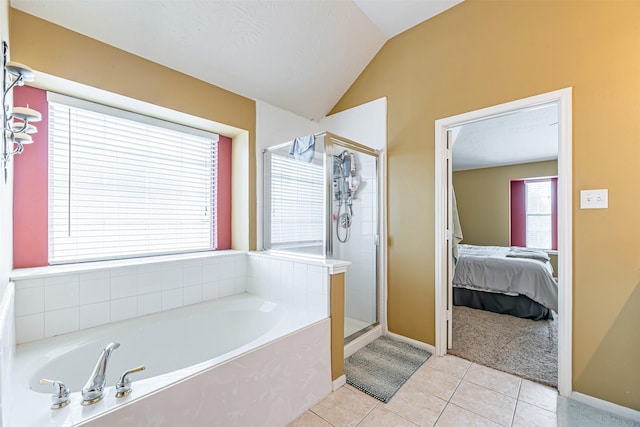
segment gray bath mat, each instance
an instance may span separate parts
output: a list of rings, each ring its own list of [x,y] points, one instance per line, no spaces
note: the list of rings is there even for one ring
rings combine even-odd
[[[385,337],[381,337],[356,352],[345,360],[345,372],[347,383],[382,402],[387,403],[397,391],[409,378],[432,354],[427,351],[416,347],[404,342],[398,341]]]

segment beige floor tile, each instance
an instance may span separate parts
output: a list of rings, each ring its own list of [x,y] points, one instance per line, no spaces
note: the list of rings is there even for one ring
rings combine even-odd
[[[463,377],[471,364],[469,361],[450,355],[446,355],[442,357],[432,356],[427,360],[423,366],[427,366],[444,372],[459,379]]]
[[[556,389],[549,387],[527,380],[523,380],[520,392],[518,399],[525,402],[553,412],[555,412],[557,408],[557,401],[558,393]]]
[[[342,388],[346,388],[356,393],[373,404],[375,405],[380,404],[384,404],[383,402],[379,400],[348,384],[346,384],[342,386]]]
[[[436,427],[499,427],[499,424],[497,424],[472,412],[452,404],[448,404],[436,424]]]
[[[517,404],[513,426],[514,427],[553,427],[557,426],[557,418],[555,413],[527,403],[520,400]]]
[[[402,387],[385,407],[386,409],[395,413],[403,417],[420,426],[433,426],[448,402],[423,391]]]
[[[311,409],[311,411],[335,426],[355,426],[377,405],[371,401],[362,393],[345,387],[341,387],[332,393]]]
[[[303,415],[299,417],[293,422],[288,425],[288,427],[331,427],[331,424],[324,420],[320,417],[314,413],[310,411],[306,411]]]
[[[417,370],[403,386],[401,390],[405,389],[424,392],[448,401],[453,394],[460,381],[457,377],[452,376],[442,371],[426,367],[421,367],[418,371]]]
[[[473,363],[469,368],[463,379],[465,380],[490,389],[509,396],[509,397],[516,398],[518,397],[518,392],[520,387],[521,379],[515,376],[490,368]]]
[[[381,406],[376,406],[357,427],[387,427],[391,426],[398,427],[416,427],[416,424],[413,423],[404,418],[385,409]]]
[[[456,405],[473,412],[497,423],[504,426],[508,426],[512,423],[516,400],[505,395],[469,382],[463,380],[456,390],[450,401]]]

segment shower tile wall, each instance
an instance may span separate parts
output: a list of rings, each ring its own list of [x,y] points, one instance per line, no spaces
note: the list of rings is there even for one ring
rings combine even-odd
[[[247,291],[254,294],[270,300],[298,306],[305,307],[308,312],[324,316],[329,316],[329,275],[327,267],[305,262],[274,258],[250,253],[248,257],[248,268]]]
[[[237,253],[196,259],[111,268],[83,273],[69,273],[30,279],[15,279],[16,342],[21,343],[166,310],[247,291],[246,290],[246,253]]]
[[[371,156],[356,152],[356,162],[359,172],[360,186],[353,201],[353,219],[350,239],[345,243],[339,242],[335,236],[335,231],[333,236],[334,248],[334,258],[346,260],[353,262],[346,273],[345,298],[345,316],[371,323],[377,320],[376,311],[376,255],[375,236],[377,232],[377,188],[376,159]]]

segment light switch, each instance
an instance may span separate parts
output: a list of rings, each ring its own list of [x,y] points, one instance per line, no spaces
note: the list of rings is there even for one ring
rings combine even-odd
[[[580,193],[580,209],[604,209],[608,208],[608,189],[599,189],[595,190],[582,190]]]

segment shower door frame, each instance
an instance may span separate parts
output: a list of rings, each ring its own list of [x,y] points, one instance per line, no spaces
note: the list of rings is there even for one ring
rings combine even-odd
[[[357,334],[365,333],[374,326],[383,324],[383,314],[380,309],[383,296],[380,287],[381,282],[380,275],[381,251],[381,239],[380,202],[382,197],[381,162],[381,151],[368,147],[351,140],[327,132],[316,135],[324,137],[326,184],[326,217],[327,233],[325,238],[327,242],[325,255],[327,259],[333,259],[334,252],[333,237],[338,223],[332,219],[333,211],[333,169],[334,153],[334,144],[341,148],[368,155],[373,156],[375,161],[375,169],[376,183],[375,196],[376,200],[375,213],[375,235],[374,239],[375,251],[375,296],[375,305],[376,321],[371,325],[356,333]]]

